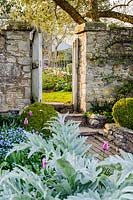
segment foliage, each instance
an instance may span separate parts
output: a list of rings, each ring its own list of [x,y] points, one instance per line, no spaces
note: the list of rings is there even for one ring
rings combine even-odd
[[[65,150],[70,151],[76,154],[77,155],[84,154],[88,149],[88,148],[84,143],[86,139],[82,137],[78,137],[80,133],[78,128],[79,124],[74,124],[74,122],[72,121],[65,122],[65,119],[66,115],[62,116],[59,114],[57,115],[60,117],[53,117],[52,120],[47,123],[48,126],[46,127],[53,133],[51,139],[47,141],[40,136],[40,135],[29,133],[27,132],[26,134],[29,140],[25,143],[23,143],[19,145],[15,145],[15,148],[11,151],[22,150],[29,148],[31,150],[29,153],[29,158],[33,153],[38,152],[40,152],[40,150],[43,154],[46,153],[47,157],[51,156],[51,152],[58,149],[58,153],[64,152],[65,154]]]
[[[20,127],[12,128],[8,128],[6,127],[8,129],[5,129],[5,127],[4,128],[0,130],[0,159],[4,158],[7,152],[12,148],[14,143],[20,143],[25,141],[26,139],[26,134],[24,129]]]
[[[106,120],[108,123],[112,123],[113,121],[112,110],[113,104],[114,106],[114,101],[102,101],[100,102],[96,99],[95,101],[91,102],[91,107],[88,112],[85,113],[85,114],[88,118],[92,113],[97,114],[105,115],[106,116]]]
[[[125,80],[121,86],[117,86],[115,89],[114,94],[114,98],[109,100],[103,101],[101,101],[101,102],[97,100],[97,99],[92,102],[91,103],[91,107],[88,112],[85,113],[85,116],[88,117],[93,113],[98,114],[105,115],[106,117],[106,121],[109,123],[115,122],[114,121],[112,114],[112,109],[114,105],[118,100],[122,98],[126,98],[128,96],[132,96],[133,90],[133,86],[132,88],[133,82],[130,80]]]
[[[118,87],[117,85],[115,92],[116,94],[115,95],[116,101],[117,101],[122,98],[131,97],[133,96],[133,81],[131,80],[124,80],[122,85]]]
[[[133,129],[133,98],[124,98],[122,99],[121,99],[115,103],[112,110],[113,112],[112,111],[113,117],[115,122],[121,126],[126,127],[130,129]]]
[[[129,0],[124,2],[123,4],[119,1],[113,1],[111,4],[109,0],[95,0],[91,1],[77,0],[68,0],[70,1],[62,0],[53,0],[49,1],[49,0],[44,1],[40,0],[35,1],[29,0],[30,1],[24,0],[7,0],[9,1],[5,1],[5,4],[1,3],[1,15],[5,14],[7,12],[10,17],[11,17],[18,20],[27,21],[31,24],[33,24],[37,27],[47,30],[49,32],[57,32],[57,30],[62,30],[63,28],[64,30],[67,25],[71,27],[73,23],[72,22],[72,18],[76,23],[80,24],[85,23],[88,19],[88,18],[93,20],[91,21],[98,21],[100,17],[101,18],[113,18],[126,22],[133,23],[133,16],[128,14],[128,10],[132,5],[132,1]],[[7,7],[11,8],[6,11]],[[124,12],[119,12],[122,11]]]
[[[30,133],[26,133],[28,139],[27,142],[16,145],[15,144],[12,150],[7,156],[8,156],[15,151],[19,152],[28,149],[28,159],[30,160],[34,154],[42,154],[46,159],[46,168],[41,169],[35,173],[26,166],[16,166],[12,171],[2,171],[0,179],[0,200],[13,199],[25,199],[32,200],[36,199],[45,200],[104,200],[133,200],[133,156],[132,154],[121,151],[122,157],[118,156],[111,156],[103,161],[97,161],[94,156],[93,156],[88,153],[90,146],[85,145],[85,137],[79,137],[79,129],[77,124],[75,124],[71,121],[65,122],[65,116],[58,115],[58,118],[54,117],[54,121],[49,122],[49,129],[53,132],[53,137],[46,141],[39,135]],[[109,167],[113,170],[108,175],[104,173],[104,169]]]
[[[47,92],[43,93],[42,98],[44,103],[45,102],[59,102],[68,103],[72,103],[72,92],[69,92],[59,91],[57,92]]]
[[[5,128],[6,129],[10,128],[10,127],[14,128],[12,127],[17,127],[19,124],[19,117],[16,115],[12,114],[8,114],[2,115],[1,113],[0,118],[0,130]]]
[[[36,131],[42,132],[44,133],[44,137],[48,137],[50,134],[50,132],[46,130],[44,131],[41,129],[46,126],[47,125],[45,125],[47,121],[49,121],[51,117],[56,116],[57,114],[53,106],[37,102],[36,103],[32,104],[24,109],[20,117],[20,123],[24,128],[25,126],[25,129],[30,131],[34,129]],[[24,123],[25,117],[28,121],[28,123],[26,126]],[[32,116],[29,115],[30,110],[32,112]]]
[[[72,91],[72,74],[69,73],[69,71],[64,71],[59,68],[49,68],[44,70],[43,69],[42,80],[42,86],[43,90],[47,90],[60,91],[60,90],[67,91]]]

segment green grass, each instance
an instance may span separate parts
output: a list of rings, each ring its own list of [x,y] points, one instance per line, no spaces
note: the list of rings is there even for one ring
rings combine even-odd
[[[43,92],[42,99],[43,102],[57,102],[68,103],[72,103],[72,92],[56,91],[58,92],[47,92],[49,93]]]

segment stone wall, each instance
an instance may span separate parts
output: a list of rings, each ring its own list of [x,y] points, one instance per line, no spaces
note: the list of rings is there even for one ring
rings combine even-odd
[[[104,133],[106,137],[107,137],[109,141],[113,141],[114,144],[118,147],[124,150],[125,151],[133,153],[133,131],[129,129],[122,127],[120,127],[114,124],[105,124],[105,126]]]
[[[30,29],[26,28],[23,24],[19,24],[19,26],[14,26],[17,24],[12,24],[12,26],[10,25],[4,27],[0,32],[0,112],[5,112],[11,110],[19,110],[30,103],[31,95],[31,55],[30,42],[29,35]]]
[[[116,87],[122,85],[125,80],[133,80],[133,28],[122,28],[112,29],[112,30],[107,27],[102,23],[87,23],[78,26],[76,30],[77,37],[79,38],[79,57],[78,80],[78,107],[80,111],[87,111],[95,101],[99,101],[111,100],[114,98],[115,92]]]

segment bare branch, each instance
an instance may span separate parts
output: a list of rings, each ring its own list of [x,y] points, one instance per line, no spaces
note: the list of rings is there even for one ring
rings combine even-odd
[[[125,4],[119,4],[114,6],[109,10],[111,11],[116,8],[119,7],[125,7],[129,6],[130,3],[133,2],[133,0],[130,0],[127,4],[123,3]]]
[[[133,16],[131,15],[126,14],[114,11],[109,10],[107,11],[101,11],[100,13],[100,10],[98,14],[100,18],[101,17],[104,17],[117,19],[121,21],[133,24]]]
[[[105,11],[100,11],[96,14],[100,17],[99,18],[105,17],[106,18],[112,18],[117,19],[121,21],[133,24],[133,16],[131,15],[118,12],[109,10]],[[86,17],[91,18],[91,11],[90,11],[86,13]]]
[[[55,2],[55,9],[54,10],[56,19],[58,19],[57,12],[57,4]]]

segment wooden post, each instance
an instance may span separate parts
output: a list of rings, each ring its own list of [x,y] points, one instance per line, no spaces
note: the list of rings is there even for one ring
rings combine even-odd
[[[73,43],[73,59],[71,60],[73,60],[72,64],[73,62],[72,67],[72,93],[73,101],[74,111],[77,111],[78,109],[78,92],[77,88],[78,90],[77,84],[78,86],[78,47],[79,39],[77,38]]]
[[[35,32],[34,35],[32,43],[32,96],[34,101],[36,101],[41,102],[42,100],[42,33]]]
[[[39,59],[38,57],[39,61],[39,69],[37,70],[39,70],[38,74],[39,72],[38,77],[39,75],[38,88],[38,102],[42,102],[42,33],[38,33],[38,46],[39,44],[38,49],[39,52],[38,53]]]

